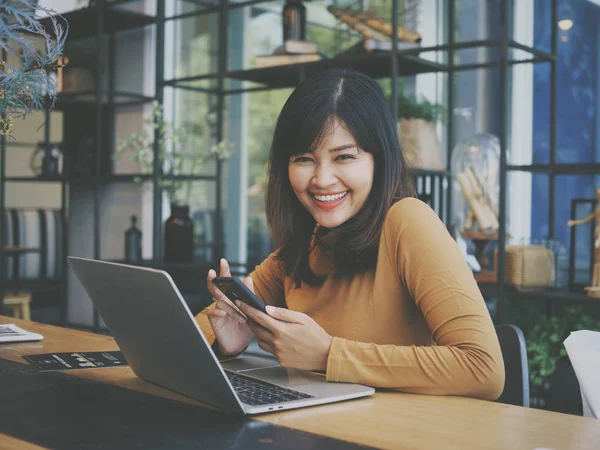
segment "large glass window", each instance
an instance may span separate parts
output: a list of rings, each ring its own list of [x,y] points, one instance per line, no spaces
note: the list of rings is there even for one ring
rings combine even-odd
[[[558,0],[559,35],[558,40],[557,71],[556,164],[580,164],[600,162],[599,122],[600,118],[600,79],[599,74],[600,56],[600,3],[592,0]],[[550,99],[550,64],[535,65],[534,74],[533,119],[533,136],[532,149],[533,163],[550,163],[550,123],[549,119]],[[571,208],[571,200],[577,198],[594,198],[594,190],[598,185],[598,176],[557,177],[555,199],[555,237],[561,240],[568,248],[570,239],[570,231],[567,225]],[[549,190],[547,185],[541,181],[541,177],[533,177],[531,236],[543,237],[548,235],[547,211]],[[549,26],[551,18],[551,2],[544,0],[535,0],[535,47],[550,49],[551,30]]]

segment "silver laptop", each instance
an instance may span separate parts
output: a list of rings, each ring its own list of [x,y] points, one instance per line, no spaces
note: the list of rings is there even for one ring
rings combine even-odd
[[[262,355],[258,352],[247,351],[237,358],[219,362],[170,276],[165,271],[73,257],[68,257],[68,261],[120,348],[134,373],[140,378],[178,392],[225,411],[246,414],[255,414],[309,406],[363,397],[375,393],[373,388],[356,384],[326,382],[323,376],[300,370],[282,368],[274,358]]]

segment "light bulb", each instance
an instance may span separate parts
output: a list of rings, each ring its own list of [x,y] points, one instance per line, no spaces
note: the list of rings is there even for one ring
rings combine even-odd
[[[560,20],[558,23],[559,28],[564,31],[567,31],[571,29],[573,25],[573,21],[569,19],[562,19],[564,20]]]

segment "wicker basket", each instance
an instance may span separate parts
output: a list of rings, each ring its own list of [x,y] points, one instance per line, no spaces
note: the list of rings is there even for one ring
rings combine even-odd
[[[506,284],[512,285],[520,289],[540,289],[552,286],[554,280],[555,266],[554,255],[551,250],[541,246],[535,245],[515,245],[513,246],[506,246],[506,267],[505,276]],[[495,255],[495,268],[497,268],[497,257],[498,253],[496,250]]]
[[[408,167],[415,169],[436,170],[445,170],[445,164],[434,124],[422,119],[409,119],[401,118],[399,122],[399,132],[402,149]]]

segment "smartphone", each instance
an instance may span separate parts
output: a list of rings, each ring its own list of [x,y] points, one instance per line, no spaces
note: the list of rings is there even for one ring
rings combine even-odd
[[[212,280],[213,284],[226,296],[233,302],[239,300],[261,311],[267,315],[266,306],[263,301],[256,296],[252,291],[245,286],[241,280],[236,277],[217,277]]]

